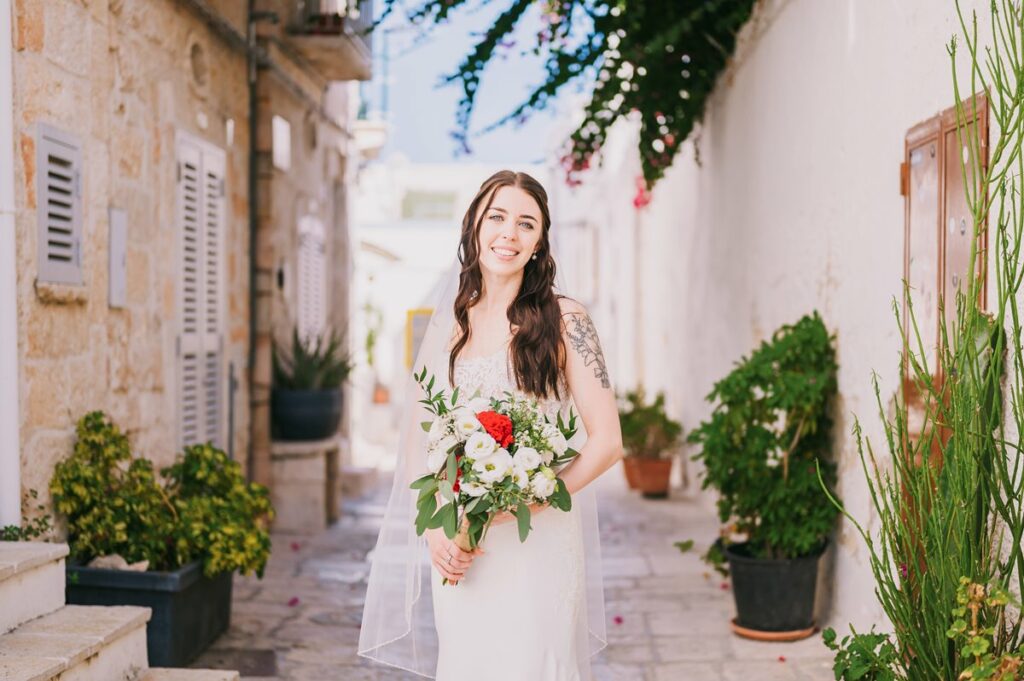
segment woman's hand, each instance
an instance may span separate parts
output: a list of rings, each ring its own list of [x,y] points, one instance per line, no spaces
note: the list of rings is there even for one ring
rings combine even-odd
[[[483,549],[479,547],[470,552],[463,551],[453,540],[449,539],[441,528],[426,529],[425,534],[431,554],[431,561],[437,571],[451,583],[456,584],[461,580],[477,555],[484,553]]]

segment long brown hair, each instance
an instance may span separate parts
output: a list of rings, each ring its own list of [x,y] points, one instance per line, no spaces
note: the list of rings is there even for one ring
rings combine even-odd
[[[507,318],[515,330],[511,346],[513,371],[517,387],[524,392],[543,398],[560,396],[559,379],[565,368],[565,348],[561,330],[561,314],[558,298],[553,289],[556,269],[549,242],[550,217],[546,192],[538,181],[526,173],[503,170],[494,174],[483,183],[464,216],[459,249],[459,260],[462,265],[458,292],[454,305],[454,315],[460,331],[449,357],[449,381],[454,385],[454,368],[457,357],[472,335],[468,310],[479,301],[482,288],[482,276],[479,261],[478,235],[483,218],[489,208],[498,189],[508,186],[517,187],[532,196],[540,208],[542,224],[536,259],[530,259],[525,268],[519,292],[507,309]]]

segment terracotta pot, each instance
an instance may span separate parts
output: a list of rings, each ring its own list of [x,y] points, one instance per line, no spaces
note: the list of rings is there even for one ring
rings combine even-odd
[[[386,404],[390,402],[390,393],[389,388],[385,385],[380,383],[376,383],[373,390],[372,402],[375,404]]]
[[[667,498],[669,490],[669,481],[672,465],[672,459],[656,459],[636,457],[627,457],[624,461],[627,468],[627,481],[630,475],[628,468],[632,467],[632,474],[636,483],[635,488],[641,492],[645,498]]]

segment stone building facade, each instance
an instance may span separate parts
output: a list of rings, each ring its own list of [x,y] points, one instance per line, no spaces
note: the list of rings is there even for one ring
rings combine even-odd
[[[301,2],[278,0],[257,1],[251,18],[246,3],[233,0],[3,0],[0,10],[10,11],[11,104],[13,141],[13,206],[15,241],[16,349],[0,341],[0,354],[16,352],[17,377],[16,404],[0,404],[0,410],[17,410],[17,429],[0,448],[1,495],[10,494],[12,473],[20,479],[19,490],[45,492],[55,463],[71,451],[76,420],[89,410],[105,410],[130,435],[137,453],[165,466],[187,442],[213,439],[259,478],[261,456],[269,459],[269,339],[295,324],[301,308],[314,310],[313,318],[337,324],[348,317],[347,182],[356,164],[347,154],[355,90],[338,80],[369,79],[369,49],[340,15],[326,14],[327,28],[312,36],[302,31]],[[310,261],[316,278],[301,288],[290,281],[299,271],[309,279]],[[0,509],[0,525],[15,521],[8,498]],[[250,130],[250,73],[254,76],[255,128]],[[317,248],[301,250],[307,232]]]

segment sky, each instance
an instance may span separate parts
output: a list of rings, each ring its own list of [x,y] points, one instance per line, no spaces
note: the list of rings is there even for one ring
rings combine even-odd
[[[460,90],[455,85],[438,85],[442,77],[455,71],[461,60],[474,46],[479,35],[508,3],[491,2],[484,6],[471,2],[445,24],[429,29],[425,37],[403,17],[400,9],[373,35],[374,79],[363,92],[369,99],[369,109],[379,111],[384,104],[383,89],[387,87],[387,117],[392,126],[382,157],[398,151],[414,162],[429,163],[454,161],[528,163],[543,161],[547,152],[558,140],[553,136],[558,104],[565,101],[571,90],[571,85],[550,110],[535,114],[523,125],[510,124],[479,137],[470,137],[470,155],[460,154],[458,143],[449,136],[454,127]],[[522,51],[533,45],[532,38],[540,27],[540,19],[532,12],[521,24],[514,46],[509,49],[506,57],[493,60],[483,76],[471,127],[474,132],[497,120],[525,99],[532,86],[540,83],[543,75],[541,58]],[[405,0],[408,8],[419,6],[417,0]],[[381,33],[390,28],[386,37]]]

